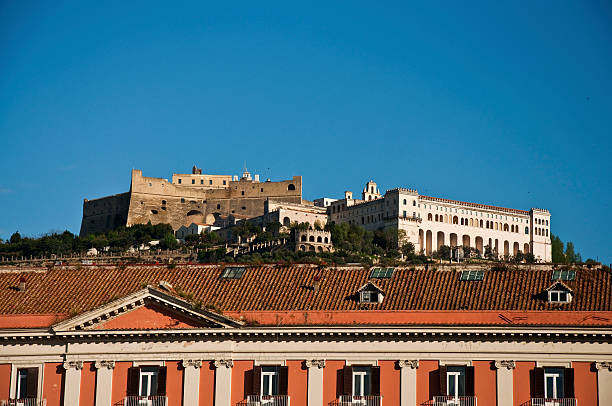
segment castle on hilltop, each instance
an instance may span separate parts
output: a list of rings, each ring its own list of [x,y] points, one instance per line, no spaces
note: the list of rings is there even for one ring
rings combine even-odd
[[[241,177],[228,175],[214,175],[202,174],[202,170],[194,166],[191,174],[173,174],[171,182],[166,179],[149,177],[144,177],[141,170],[132,170],[130,189],[128,192],[92,200],[84,199],[83,214],[80,235],[84,236],[89,234],[108,231],[122,225],[168,223],[176,230],[183,225],[195,223],[213,224],[221,217],[251,218],[264,214],[264,203],[268,200],[302,204],[302,176],[296,176],[289,180],[273,182],[269,180],[261,182],[258,175],[253,176],[245,169]]]
[[[416,251],[429,255],[444,245],[473,247],[482,254],[488,245],[494,256],[515,256],[520,252],[533,254],[536,259],[546,262],[552,261],[550,230],[550,211],[534,208],[527,211],[420,195],[417,190],[401,188],[390,189],[382,196],[375,181],[367,181],[360,199],[353,198],[352,192],[346,191],[343,199],[320,198],[311,203],[302,199],[302,177],[296,175],[290,180],[261,182],[258,175],[253,176],[245,169],[241,177],[226,175],[207,175],[194,165],[191,174],[173,174],[171,182],[160,178],[143,177],[141,170],[133,170],[129,192],[84,202],[80,236],[111,230],[121,225],[168,223],[175,229],[195,223],[225,227],[243,219],[264,225],[273,222],[278,222],[287,227],[293,223],[356,224],[370,231],[390,228],[405,231],[407,241],[413,243]]]

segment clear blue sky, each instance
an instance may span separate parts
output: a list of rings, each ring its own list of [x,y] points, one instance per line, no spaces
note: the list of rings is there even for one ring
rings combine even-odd
[[[227,6],[201,2],[57,2],[3,1],[0,10],[0,239],[16,231],[33,236],[64,228],[79,233],[83,199],[128,191],[131,168],[143,169],[144,175],[169,178],[173,172],[188,172],[195,163],[207,173],[238,174],[245,160],[252,171],[279,180],[302,174],[304,198],[340,197],[345,189],[358,193],[369,178],[378,182],[382,190],[399,186],[415,188],[424,194],[522,209],[541,206],[552,212],[552,231],[566,241],[571,239],[583,256],[611,262],[612,136],[612,4],[606,1],[478,2],[317,2],[234,2]]]

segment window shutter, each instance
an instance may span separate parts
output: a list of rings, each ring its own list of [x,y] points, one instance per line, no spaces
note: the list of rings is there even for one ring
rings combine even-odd
[[[379,366],[375,366],[371,368],[372,375],[371,376],[371,395],[379,396],[380,394],[380,368]]]
[[[38,373],[38,368],[27,368],[27,379],[26,383],[27,387],[26,392],[26,398],[37,398]]]
[[[544,398],[545,393],[544,388],[544,369],[536,367],[533,371],[533,379],[534,377],[533,388],[534,392],[532,397],[537,398]]]
[[[163,367],[159,367],[158,371],[157,382],[157,395],[160,396],[166,396],[166,389],[167,371],[167,367],[165,366],[161,366]]]
[[[574,369],[572,368],[565,368],[564,371],[564,397],[567,398],[573,398],[575,397],[574,388]]]
[[[252,394],[255,395],[259,395],[261,392],[261,374],[262,370],[261,366],[255,366],[253,369],[253,373]]]
[[[474,386],[475,380],[474,367],[472,366],[467,366],[466,368],[465,385],[465,395],[468,396],[474,396],[475,394]]]
[[[279,367],[279,395],[288,395],[288,367],[286,366],[283,366]]]
[[[440,386],[439,384],[440,390],[440,395],[442,396],[446,396],[447,394],[447,367],[445,366],[440,366],[439,369],[439,380]]]
[[[353,395],[352,391],[353,369],[353,368],[349,366],[345,366],[343,369],[343,394],[346,395]]]
[[[139,388],[140,370],[138,367],[130,367],[128,370],[127,388],[126,392],[127,396],[139,396],[138,390]]]

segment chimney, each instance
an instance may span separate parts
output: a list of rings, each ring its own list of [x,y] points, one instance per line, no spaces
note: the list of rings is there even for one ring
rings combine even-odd
[[[314,276],[313,281],[313,288],[314,292],[318,292],[320,283],[320,276]]]
[[[24,276],[21,276],[19,280],[18,290],[22,292],[25,291],[26,287],[26,280]]]
[[[260,181],[259,174],[255,174],[254,176],[254,180],[255,182],[259,182]]]

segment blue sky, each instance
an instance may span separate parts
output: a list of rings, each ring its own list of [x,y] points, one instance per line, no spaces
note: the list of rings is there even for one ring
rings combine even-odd
[[[35,236],[54,230],[79,231],[83,199],[128,191],[131,168],[140,168],[145,175],[169,178],[173,172],[188,172],[194,163],[209,173],[238,174],[245,160],[252,171],[279,180],[302,174],[304,198],[339,197],[348,189],[358,193],[370,178],[378,182],[382,190],[399,186],[416,188],[423,194],[522,209],[541,207],[551,210],[553,233],[573,242],[584,256],[612,262],[610,201],[612,197],[612,4],[604,1],[496,2],[301,2],[234,2],[222,7],[218,3],[152,2],[2,2],[0,11],[0,239],[16,231]]]

